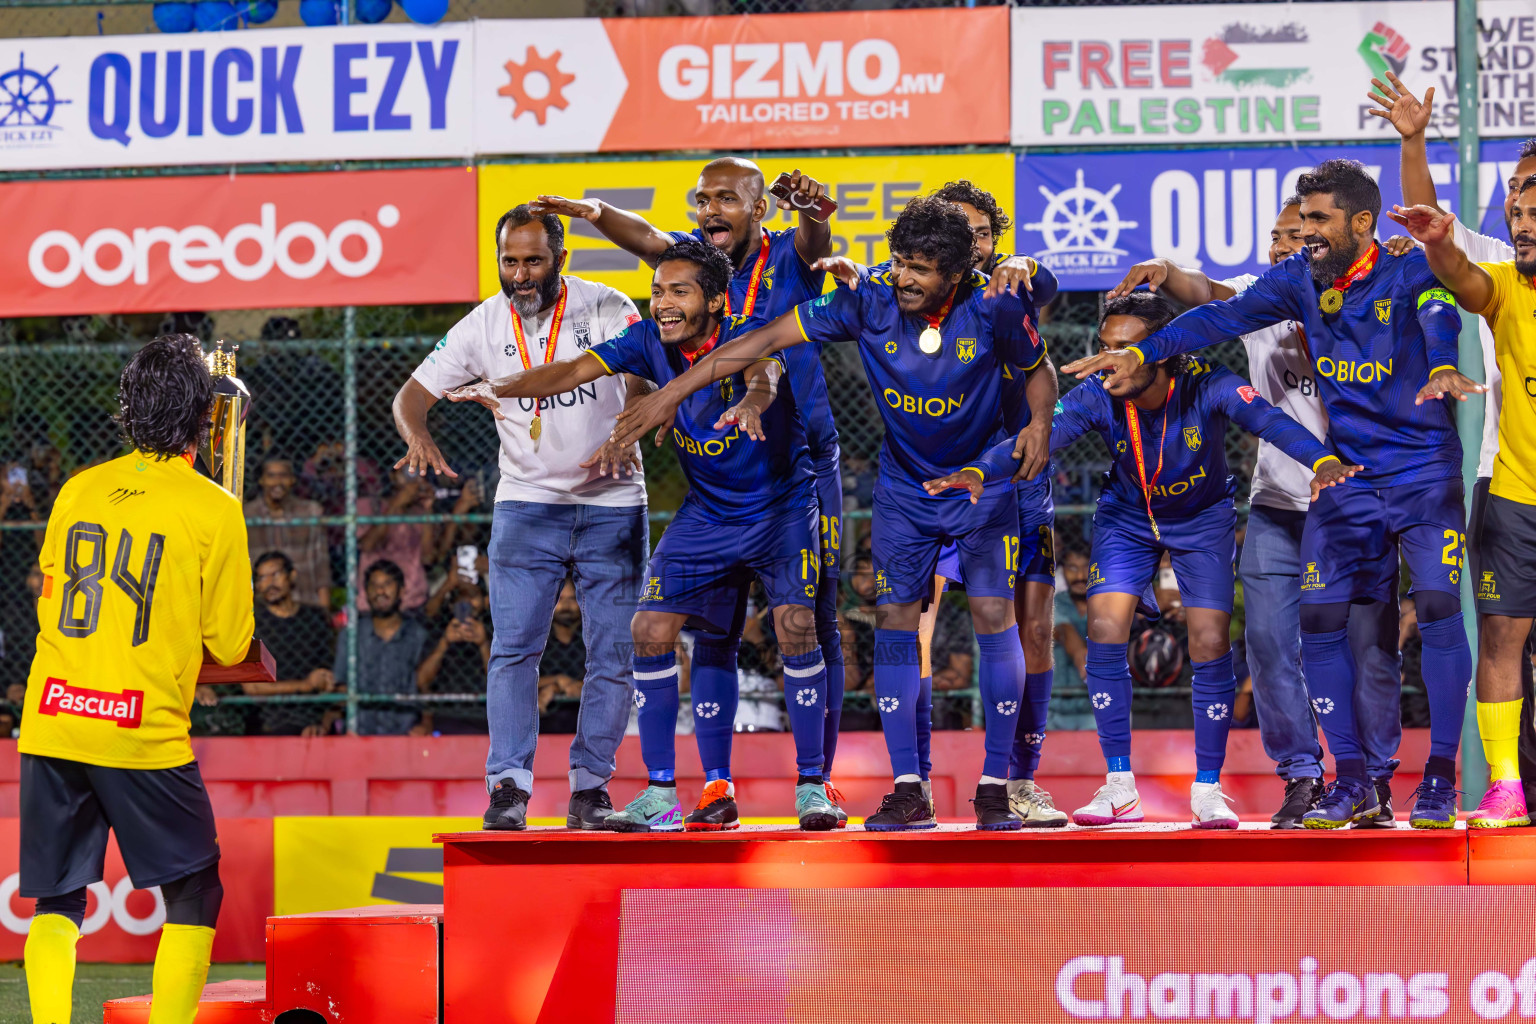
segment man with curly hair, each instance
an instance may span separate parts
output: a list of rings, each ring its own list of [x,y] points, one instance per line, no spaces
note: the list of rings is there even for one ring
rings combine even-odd
[[[921,784],[916,724],[920,679],[916,633],[922,600],[928,593],[940,551],[950,541],[958,546],[980,653],[979,681],[985,712],[986,756],[974,803],[978,829],[1018,829],[1023,823],[1009,807],[1005,781],[1026,674],[1012,602],[1021,559],[1017,504],[1012,479],[997,480],[976,502],[959,495],[928,495],[923,482],[962,469],[1004,438],[1010,422],[1020,423],[1015,445],[1024,459],[1018,475],[1032,479],[1046,466],[1055,380],[1043,389],[1046,362],[1029,293],[985,296],[986,279],[975,270],[975,245],[970,224],[954,203],[932,196],[912,199],[886,233],[893,259],[889,270],[811,301],[701,359],[684,375],[626,410],[616,431],[620,443],[670,421],[680,401],[694,389],[795,344],[856,340],[885,428],[872,520],[877,615],[874,686],[896,784],[865,827],[879,832],[931,828],[936,824]],[[1018,414],[1006,409],[1003,366],[1014,366],[1027,380],[1021,394],[1029,408]]]
[[[20,736],[20,894],[38,899],[24,954],[34,1022],[69,1020],[76,948],[90,887],[102,880],[109,829],[136,889],[161,888],[166,916],[153,970],[153,1024],[192,1024],[204,983],[222,894],[214,814],[189,741],[189,715],[204,648],[223,666],[240,662],[251,644],[254,620],[245,524],[239,500],[193,468],[195,452],[209,429],[214,385],[196,338],[180,333],[156,338],[132,357],[121,375],[119,423],[131,452],[72,477],[54,504],[38,561],[45,581],[38,605],[39,633]]]

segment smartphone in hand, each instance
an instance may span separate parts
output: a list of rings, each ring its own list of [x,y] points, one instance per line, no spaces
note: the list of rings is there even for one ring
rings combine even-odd
[[[794,190],[790,186],[791,176],[787,171],[779,175],[769,188],[769,192],[777,198],[789,202],[796,211],[805,213],[817,222],[826,222],[839,206],[830,196],[824,195],[813,200],[804,193]]]

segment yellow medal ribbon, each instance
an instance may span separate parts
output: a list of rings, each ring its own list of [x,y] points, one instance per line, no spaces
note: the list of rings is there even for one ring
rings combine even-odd
[[[544,366],[553,361],[568,294],[567,286],[562,281],[560,295],[554,308],[546,343],[544,357]],[[526,371],[532,368],[528,345],[522,326],[522,318],[514,306],[511,309],[513,328],[519,355]],[[535,442],[541,437],[542,429],[541,411],[542,407],[542,398],[536,401],[535,413],[530,426],[530,436]]]
[[[749,281],[748,290],[741,313],[742,316],[752,316],[759,287],[766,267],[770,249],[770,236],[764,229],[760,248]],[[730,300],[729,288],[727,289],[725,312],[727,316],[733,315]]]

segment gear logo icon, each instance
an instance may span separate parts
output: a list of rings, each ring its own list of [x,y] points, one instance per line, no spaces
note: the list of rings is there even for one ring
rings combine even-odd
[[[815,688],[809,687],[798,689],[796,693],[796,703],[801,706],[814,706],[817,702],[817,692]]]
[[[721,710],[720,704],[716,702],[702,702],[695,705],[695,713],[697,717],[708,719],[713,718],[720,714]]]
[[[565,110],[569,102],[563,90],[575,81],[576,76],[560,71],[558,64],[562,57],[561,51],[555,50],[548,56],[541,56],[535,47],[529,46],[524,63],[509,60],[504,66],[510,78],[508,83],[497,90],[498,95],[514,100],[514,109],[511,116],[514,120],[526,113],[532,114],[540,127],[544,125],[550,109]]]

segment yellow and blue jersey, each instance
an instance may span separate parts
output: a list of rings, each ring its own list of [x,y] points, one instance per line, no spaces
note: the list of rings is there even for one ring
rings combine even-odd
[[[1346,291],[1343,307],[1333,315],[1321,312],[1319,301],[1324,288],[1313,281],[1307,251],[1283,260],[1230,300],[1210,303],[1184,313],[1160,331],[1134,346],[1147,362],[1207,347],[1287,319],[1301,325],[1328,418],[1330,444],[1343,460],[1365,468],[1346,485],[1380,487],[1427,480],[1460,478],[1462,457],[1451,399],[1414,404],[1418,391],[1437,370],[1456,367],[1461,319],[1450,294],[1437,282],[1420,250],[1396,258],[1382,250],[1372,271]]]
[[[687,396],[677,410],[671,435],[691,490],[690,498],[720,521],[755,521],[778,507],[799,506],[813,502],[813,480],[804,426],[792,390],[782,387],[762,418],[766,441],[752,441],[734,424],[718,430],[714,425],[723,413],[740,402],[747,392],[744,374],[738,371]],[[610,374],[627,372],[664,386],[692,365],[677,346],[663,344],[654,321],[644,320],[629,327],[624,333],[589,350]],[[717,345],[764,325],[760,318],[732,317],[722,323]]]
[[[919,350],[919,335],[929,324],[924,318],[900,311],[891,273],[874,274],[855,291],[842,288],[798,307],[795,314],[802,333],[810,342],[856,341],[885,429],[879,463],[881,483],[924,498],[923,482],[952,473],[982,457],[1005,433],[1003,367],[1007,364],[1027,374],[1044,358],[1045,348],[1033,326],[1034,310],[1027,298],[1005,295],[987,300],[981,290],[986,278],[973,271],[959,285],[952,308],[940,327],[942,344],[932,356]]]
[[[800,256],[795,246],[795,228],[764,233],[768,246],[768,256],[752,308],[746,308],[756,260],[749,259],[733,274],[728,287],[730,310],[734,315],[748,315],[770,321],[822,293],[826,272],[813,270]],[[786,383],[793,393],[805,429],[807,442],[812,459],[818,460],[836,453],[839,440],[820,358],[820,345],[804,345],[782,352]],[[691,237],[708,242],[699,228],[689,232],[671,232],[674,241]]]

